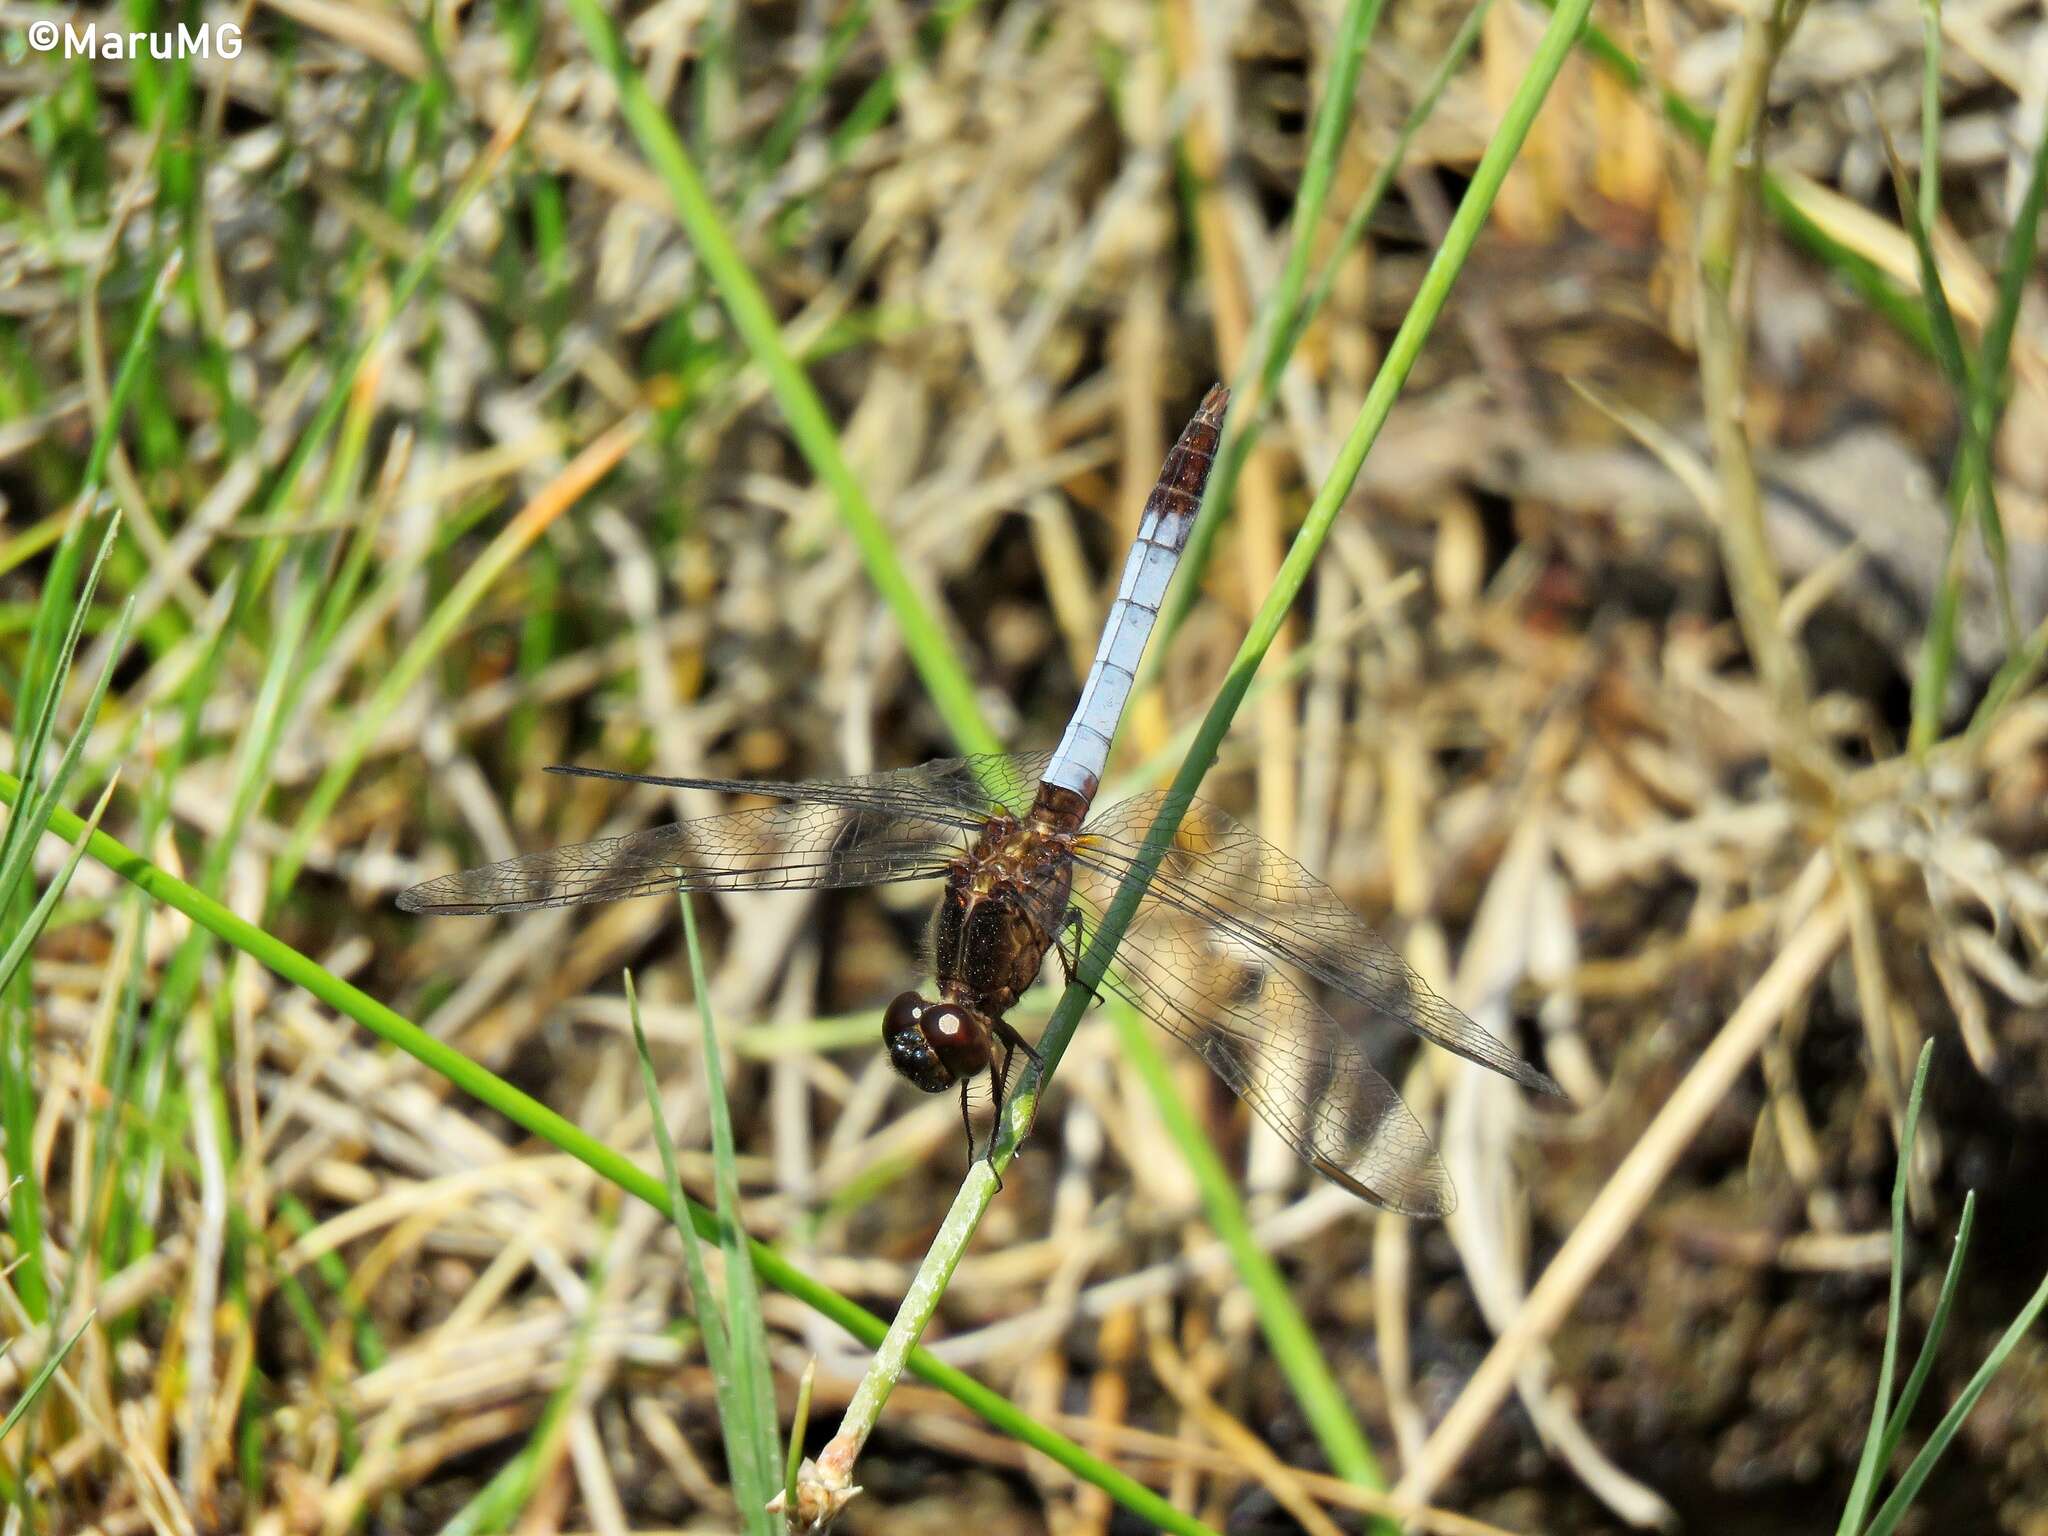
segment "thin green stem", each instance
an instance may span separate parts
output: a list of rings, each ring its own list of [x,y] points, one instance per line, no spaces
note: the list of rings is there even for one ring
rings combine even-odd
[[[972,1166],[842,1423],[840,1433],[819,1461],[821,1478],[849,1477],[853,1463],[994,1194],[999,1173],[1010,1162],[1031,1126],[1043,1089],[1102,979],[1156,869],[1328,534],[1473,248],[1513,160],[1588,15],[1591,0],[1560,0],[1556,9],[1373,381],[1349,434],[1265,598],[1125,879],[1099,922],[1038,1044],[1038,1058],[1023,1071],[990,1157]]]
[[[681,1183],[675,1150],[640,1015],[637,992],[629,969],[622,977],[635,1046],[668,1195],[668,1214],[683,1240],[686,1282],[691,1306],[710,1366],[733,1489],[746,1529],[763,1534],[770,1526],[762,1508],[766,1495],[758,1422],[745,1378],[758,1362],[747,1361],[748,1348],[733,1337],[738,1315],[730,1306],[722,1313]],[[731,1168],[729,1126],[724,1140],[714,1131],[714,1161],[721,1163],[718,1221],[724,1235],[736,1229],[732,1214],[725,1205],[724,1175]],[[716,1121],[726,1121],[722,1084],[714,1076],[706,1082]],[[752,1275],[750,1264],[733,1266]],[[686,917],[690,910],[687,897],[682,900]],[[715,1070],[715,1040],[710,1045]],[[731,1255],[726,1235],[720,1241]]]
[[[1891,1263],[1886,1336],[1881,1358],[1879,1379],[1865,1446],[1838,1528],[1839,1536],[1849,1536],[1860,1529],[1883,1469],[1880,1456],[1890,1418],[1891,1390],[1897,1359],[1902,1303],[1907,1189],[1918,1123],[1934,1046],[1931,1040],[1923,1046],[1908,1099],[1900,1141],[1891,1202]]]
[[[5,991],[28,952],[42,932],[83,856],[91,831],[96,830],[119,782],[117,777],[108,779],[86,823],[86,830],[74,839],[64,864],[46,887],[36,904],[0,956],[0,993]]]
[[[1908,744],[1923,755],[1938,737],[1954,657],[1963,573],[1964,534],[1973,502],[1999,582],[2003,612],[2012,648],[2018,647],[2004,543],[1997,512],[1988,443],[1978,438],[1983,416],[1976,405],[1982,394],[1948,301],[1932,245],[1931,233],[1888,130],[1879,124],[1900,215],[1916,251],[1935,355],[1958,406],[1964,433],[1949,491],[1951,522],[1948,550],[1913,685]]]
[[[2035,268],[2038,225],[2048,190],[2048,122],[2044,122],[2041,140],[2036,144],[2027,185],[2008,234],[2001,264],[1998,300],[1981,337],[1975,392],[1969,405],[1974,424],[1973,441],[1984,444],[1995,443],[2007,398],[2010,349],[2027,278]],[[2009,655],[1965,732],[1970,741],[1980,741],[2010,697],[2028,684],[2048,651],[2048,622]]]
[[[70,518],[61,522],[63,533],[42,585],[41,600],[21,671],[18,698],[30,701],[32,723],[39,707],[54,712],[59,700],[55,693],[45,697],[44,689],[51,677],[52,654],[65,624],[72,619],[70,599],[83,551],[84,529],[104,478],[105,468],[154,343],[162,308],[181,267],[181,257],[174,251],[160,267],[115,376],[105,416],[95,435]],[[27,772],[29,757],[17,755],[17,768]],[[109,526],[108,538],[119,523],[118,516]]]
[[[679,894],[692,984],[700,1019],[700,1041],[711,1122],[714,1175],[721,1247],[726,1261],[726,1317],[734,1375],[732,1412],[727,1415],[728,1458],[733,1462],[735,1492],[747,1521],[765,1531],[770,1525],[765,1509],[776,1486],[775,1472],[780,1452],[772,1370],[755,1273],[746,1261],[746,1238],[741,1218],[736,1146],[694,908],[687,893]]]
[[[1974,1225],[1975,1191],[1966,1192],[1947,1270],[1916,1362],[1903,1387],[1875,1459],[1880,1474],[1889,1466],[1933,1366],[1960,1279]]]
[[[1985,697],[1965,732],[1965,739],[1973,743],[1980,743],[2009,700],[2025,692],[2048,659],[2048,620],[2044,620],[2022,646],[2000,669],[1987,689]]]
[[[1922,0],[1923,34],[1922,106],[1921,121],[1921,160],[1918,194],[1919,219],[1924,228],[1933,232],[1939,220],[1941,195],[1940,146],[1942,116],[1940,90],[1942,50],[1941,21],[1941,0]]]
[[[71,1333],[49,1354],[0,1424],[0,1442],[4,1440],[37,1399],[97,1315],[96,1308],[86,1314]]]

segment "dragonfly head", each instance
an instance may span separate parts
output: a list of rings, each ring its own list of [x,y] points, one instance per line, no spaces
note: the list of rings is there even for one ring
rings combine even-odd
[[[969,1011],[951,1002],[927,1001],[914,991],[898,995],[885,1010],[882,1034],[895,1070],[927,1094],[942,1091],[986,1067],[989,1055],[987,1027]]]

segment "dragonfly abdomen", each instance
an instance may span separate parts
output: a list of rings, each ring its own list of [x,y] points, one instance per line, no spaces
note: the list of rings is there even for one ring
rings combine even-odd
[[[1218,445],[1229,393],[1221,384],[1213,385],[1169,454],[1146,506],[1081,696],[1061,742],[1045,772],[1045,783],[1071,790],[1085,801],[1093,798],[1105,768],[1110,742],[1135,680],[1135,674],[1173,574],[1188,541]]]

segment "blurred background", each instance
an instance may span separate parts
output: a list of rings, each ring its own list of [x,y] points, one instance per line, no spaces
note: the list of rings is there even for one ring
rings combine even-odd
[[[1208,382],[1243,379],[1285,256],[1339,22],[1335,0],[665,1],[616,18],[628,54],[823,411],[807,426],[736,313],[570,8],[284,0],[201,14],[142,2],[120,24],[238,23],[234,59],[62,58],[23,45],[39,7],[7,6],[0,111],[0,666],[17,768],[37,605],[83,512],[122,515],[57,718],[65,741],[109,675],[68,802],[83,814],[117,771],[104,828],[647,1167],[656,1165],[619,972],[634,969],[687,1189],[709,1198],[704,1071],[672,900],[482,921],[406,917],[395,892],[446,870],[715,810],[713,801],[542,774],[559,761],[670,775],[824,778],[959,752],[806,432],[835,443],[886,547],[1003,746],[1051,746],[1072,704],[1146,489]],[[1394,1040],[1379,1061],[1435,1132],[1464,1202],[1450,1226],[1384,1217],[1320,1185],[1189,1056],[1175,1069],[1390,1479],[1400,1476],[1617,1167],[1647,1180],[1642,1207],[1431,1500],[1509,1531],[1812,1530],[1840,1515],[1878,1387],[1903,1091],[1923,1040],[1936,1049],[1908,1198],[1904,1349],[1918,1349],[1968,1188],[1978,1192],[1969,1265],[1905,1452],[1914,1451],[2048,1267],[2048,698],[2022,666],[2048,608],[2048,322],[2030,249],[1991,460],[2006,559],[1948,531],[1961,430],[1885,156],[1922,168],[1923,12],[1905,0],[1812,0],[1769,79],[1766,189],[1739,231],[1739,398],[1797,697],[1765,683],[1730,603],[1699,341],[1703,126],[1741,63],[1741,14],[1711,0],[1597,6],[1612,51],[1570,61],[1204,792],[1327,879],[1449,996],[1497,1023],[1571,1095],[1542,1105]],[[524,1519],[536,1530],[730,1530],[735,1516],[675,1235],[655,1215],[87,859],[7,995],[11,1402],[69,1307],[98,1307],[55,1393],[0,1451],[62,1529],[435,1529],[548,1431]],[[1081,1031],[931,1333],[945,1356],[1220,1530],[1360,1529],[1302,1415],[1178,1154],[1105,1024]],[[1159,779],[1208,701],[1329,466],[1547,18],[1538,5],[1393,0],[1377,24],[1309,253],[1316,308],[1272,391],[1185,624],[1125,721],[1115,768]],[[700,899],[751,1234],[870,1309],[891,1314],[966,1168],[957,1104],[905,1089],[878,1048],[880,1005],[918,982],[930,888]],[[1954,0],[1940,12],[1940,260],[1947,305],[1972,350],[1992,317],[2048,101],[2048,30],[2040,4]],[[1123,1531],[1133,1517],[929,1388],[904,1387],[863,1459],[844,1530]],[[1919,1502],[1921,1529],[2048,1532],[2048,1347],[2023,1338]],[[817,1355],[813,1450],[837,1418],[866,1353],[801,1304],[766,1297],[781,1402]],[[1744,1007],[1777,1027],[1663,1154],[1638,1141],[1689,1067]],[[1906,751],[1925,634],[1947,571],[1961,600],[1931,756]],[[1042,987],[1012,1017],[1033,1036],[1055,994]]]

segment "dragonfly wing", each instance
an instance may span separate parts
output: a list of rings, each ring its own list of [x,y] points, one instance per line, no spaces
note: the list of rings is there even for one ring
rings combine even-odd
[[[1051,753],[1042,751],[934,760],[911,768],[829,780],[791,782],[655,776],[573,766],[552,766],[548,772],[672,789],[693,789],[901,812],[976,827],[998,807],[1021,815],[1030,803]]]
[[[1324,882],[1214,805],[1193,801],[1147,892],[1147,899],[1177,908],[1240,945],[1270,955],[1364,1006],[1371,1013],[1540,1092],[1561,1093],[1556,1082],[1441,997]],[[1117,880],[1133,865],[1146,833],[1168,795],[1163,790],[1126,798],[1086,824],[1076,859]]]
[[[1007,754],[980,754],[928,765],[947,770],[942,776],[944,789],[986,811],[997,806],[1021,817],[1028,811],[1053,752],[1042,750]]]
[[[603,901],[672,890],[755,890],[846,887],[940,876],[996,802],[986,784],[1015,795],[1018,774],[1031,772],[1043,754],[1021,756],[944,760],[898,771],[830,781],[782,785],[723,780],[659,779],[589,770],[571,772],[655,785],[783,795],[779,804],[658,827],[630,835],[548,850],[425,882],[399,895],[403,909],[453,916],[511,912]]]
[[[1456,1204],[1455,1191],[1426,1132],[1386,1078],[1371,1065],[1353,1032],[1322,1008],[1272,957],[1231,941],[1227,934],[1147,895],[1113,958],[1104,983],[1149,1018],[1185,1042],[1311,1166],[1337,1184],[1374,1205],[1415,1216],[1446,1215]],[[1099,919],[1118,882],[1100,870],[1076,867],[1075,900],[1090,927]]]

